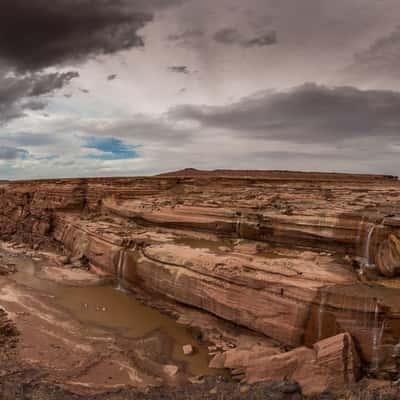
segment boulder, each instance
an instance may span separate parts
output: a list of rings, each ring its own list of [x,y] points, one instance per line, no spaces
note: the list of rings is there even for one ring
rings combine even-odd
[[[246,380],[250,383],[261,381],[277,381],[285,379],[291,379],[297,381],[301,386],[304,394],[309,395],[318,394],[330,389],[336,389],[355,382],[359,378],[360,372],[360,361],[356,352],[354,344],[351,337],[348,333],[343,333],[316,343],[312,348],[300,347],[288,352],[276,355],[263,357],[259,357],[255,354],[246,368]]]
[[[188,344],[182,347],[182,352],[183,350],[184,355],[192,355],[194,353],[194,349],[192,345]]]
[[[165,365],[163,368],[164,373],[170,378],[174,378],[178,373],[179,369],[176,365]]]

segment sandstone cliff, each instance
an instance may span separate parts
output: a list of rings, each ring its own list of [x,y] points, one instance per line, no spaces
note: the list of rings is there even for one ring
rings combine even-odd
[[[343,341],[351,343],[349,357],[335,361],[335,355],[327,361],[333,370],[346,370],[338,382],[352,382],[358,375],[357,354],[372,369],[394,373],[391,352],[400,335],[400,296],[398,275],[400,270],[400,182],[394,177],[378,176],[252,171],[219,171],[204,173],[200,171],[186,170],[180,172],[145,178],[80,179],[16,182],[0,186],[0,233],[3,238],[18,238],[31,243],[54,241],[62,245],[73,258],[85,257],[94,267],[102,269],[128,284],[161,294],[171,299],[209,312],[222,318],[264,334],[289,351],[265,360],[286,376],[286,367],[278,367],[307,359],[307,369],[291,370],[291,377],[299,379],[322,368],[324,346],[329,346],[329,338],[340,338],[327,354],[343,354]],[[271,378],[271,371],[258,368],[253,365],[242,365],[251,381]],[[333,382],[325,381],[324,386],[329,387]]]

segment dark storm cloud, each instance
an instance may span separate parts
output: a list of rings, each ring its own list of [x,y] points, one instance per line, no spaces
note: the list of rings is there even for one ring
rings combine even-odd
[[[189,74],[190,72],[187,66],[170,66],[169,65],[168,70],[175,73]]]
[[[54,0],[3,0],[1,4],[0,23],[0,58],[7,62],[20,71],[32,71],[58,64],[75,62],[85,59],[90,55],[109,54],[122,50],[143,45],[143,40],[136,32],[152,19],[154,10],[179,2],[176,0],[168,0],[164,1],[156,0]]]
[[[368,79],[378,80],[395,79],[400,79],[400,25],[394,31],[387,35],[378,39],[368,48],[355,54],[353,64],[348,67],[345,71],[345,75],[357,81]]]
[[[27,157],[29,153],[25,150],[13,147],[9,147],[1,146],[0,149],[0,160],[3,161],[13,161],[19,159],[21,159]]]
[[[199,38],[203,36],[204,36],[204,32],[200,29],[190,29],[186,30],[183,30],[185,31],[179,33],[168,35],[167,39],[171,41],[180,42],[184,42]]]
[[[187,120],[197,122],[201,127],[227,130],[247,138],[285,140],[297,143],[333,143],[347,139],[358,139],[366,137],[380,137],[384,139],[400,140],[400,93],[381,90],[373,90],[365,91],[352,87],[343,87],[331,88],[314,84],[306,84],[285,92],[262,92],[227,106],[195,106],[189,105],[179,106],[170,111],[170,118],[177,120]]]
[[[259,47],[272,45],[277,43],[277,35],[275,31],[271,31],[271,32],[255,37],[244,42],[243,45],[245,47]]]
[[[44,102],[39,101],[35,100],[29,100],[24,102],[24,108],[34,111],[39,111],[45,109],[47,104]]]
[[[65,73],[54,73],[42,75],[33,75],[30,79],[32,80],[33,86],[31,92],[28,94],[31,96],[38,96],[50,93],[65,86],[73,79],[79,77],[79,73],[75,72],[67,72]]]
[[[241,42],[242,38],[241,34],[235,29],[231,28],[226,28],[216,32],[213,37],[216,42],[229,45],[236,44]]]
[[[194,48],[198,47],[201,41],[205,36],[205,32],[201,29],[194,28],[190,29],[186,29],[178,33],[168,35],[167,38],[168,41],[176,43],[178,46],[188,48]]]
[[[79,76],[76,72],[67,72],[65,73],[31,74],[22,76],[4,75],[0,75],[0,124],[19,117],[23,116],[25,110],[41,110],[45,108],[46,102],[40,98],[44,96],[50,95],[54,92],[69,84],[71,80]]]
[[[272,30],[268,32],[254,37],[248,38],[236,29],[232,28],[226,28],[216,32],[213,37],[216,42],[227,45],[237,45],[243,47],[259,47],[272,45],[277,43],[277,37],[276,32]]]

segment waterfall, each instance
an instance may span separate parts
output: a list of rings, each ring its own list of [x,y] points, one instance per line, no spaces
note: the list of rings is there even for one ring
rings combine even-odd
[[[362,233],[365,222],[365,216],[363,215],[360,223],[359,224],[357,232],[357,239],[356,239],[358,244],[360,244],[362,237]]]
[[[123,290],[123,286],[124,270],[124,266],[125,250],[120,250],[119,255],[117,267],[117,289],[119,290]]]
[[[375,301],[374,317],[372,331],[372,351],[371,370],[375,372],[379,370],[380,355],[379,352],[382,340],[385,324],[385,320],[380,323],[379,318],[380,309],[379,308],[379,300]]]
[[[367,237],[365,248],[364,255],[366,262],[366,266],[373,266],[374,264],[372,258],[373,258],[373,254],[371,254],[371,242],[374,232],[377,227],[381,229],[384,229],[385,219],[387,218],[383,217],[379,224],[373,223],[368,232]]]
[[[369,230],[367,237],[365,249],[365,255],[366,262],[368,266],[372,264],[371,261],[371,253],[370,248],[372,236],[374,231],[376,227],[375,223]]]
[[[324,291],[321,295],[320,306],[319,304],[318,315],[318,340],[319,342],[322,338],[323,332],[323,319],[325,311],[325,306],[327,294]]]
[[[236,232],[239,238],[241,237],[241,233],[240,230],[242,222],[243,216],[242,218],[242,214],[240,214],[240,217],[239,215],[236,221]]]

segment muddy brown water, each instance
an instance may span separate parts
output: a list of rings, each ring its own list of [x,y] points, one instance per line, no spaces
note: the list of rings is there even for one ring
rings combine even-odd
[[[215,240],[199,238],[187,237],[181,237],[173,239],[175,244],[187,246],[193,249],[207,250],[215,254],[224,255],[228,255],[235,251],[235,241],[230,239]],[[272,244],[268,244],[267,249],[263,250],[258,250],[256,255],[271,259],[290,258],[294,259],[297,258],[295,255],[285,254],[280,252],[281,249],[279,247]],[[251,243],[251,240],[246,242]]]
[[[166,334],[173,342],[172,360],[184,362],[188,371],[194,375],[215,375],[218,371],[208,368],[209,358],[207,346],[198,342],[183,325],[178,324],[175,320],[150,307],[143,305],[127,292],[108,285],[93,287],[65,287],[60,289],[57,298],[60,305],[67,309],[81,321],[90,323],[110,329],[118,330],[124,337],[139,338],[158,330]],[[194,355],[187,356],[183,354],[182,345],[191,344],[195,350]]]
[[[54,282],[44,278],[40,272],[40,262],[33,262],[31,258],[22,256],[13,257],[6,253],[6,261],[15,264],[18,272],[9,277],[18,284],[36,291],[51,294],[54,301],[61,308],[67,310],[72,317],[85,324],[105,328],[112,333],[128,338],[142,338],[156,331],[160,331],[168,336],[172,343],[172,351],[166,348],[167,357],[184,365],[185,370],[193,375],[219,375],[225,371],[208,368],[210,358],[207,345],[198,341],[185,326],[179,324],[172,318],[136,300],[132,294],[125,290],[117,288],[110,284],[90,286],[72,286]],[[193,355],[184,355],[182,345],[191,344],[195,350]]]
[[[198,249],[207,250],[214,253],[221,254],[226,254],[227,249],[231,251],[233,249],[233,245],[232,241],[228,240],[221,241],[223,240],[216,241],[218,240],[212,240],[200,238],[184,237],[176,238],[174,240],[174,244],[184,245],[189,247],[193,249]]]

